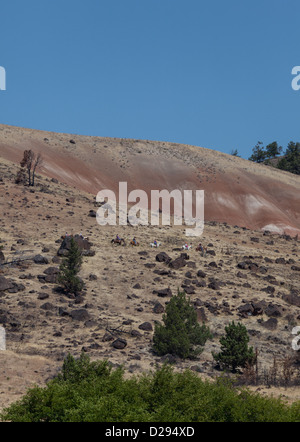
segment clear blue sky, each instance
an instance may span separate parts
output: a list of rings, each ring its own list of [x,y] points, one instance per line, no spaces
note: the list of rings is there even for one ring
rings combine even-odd
[[[10,0],[0,4],[0,65],[6,69],[7,91],[0,91],[0,123],[37,129],[88,135],[169,141],[201,146],[229,153],[236,148],[242,157],[247,158],[258,140],[268,143],[278,141],[284,148],[290,140],[300,141],[300,91],[291,89],[292,68],[300,64],[300,47],[299,28],[300,0],[111,0]]]

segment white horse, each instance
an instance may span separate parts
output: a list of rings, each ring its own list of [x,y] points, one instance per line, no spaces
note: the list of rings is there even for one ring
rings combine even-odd
[[[190,250],[192,247],[192,245],[188,245],[186,244],[182,246],[182,249],[186,250]]]
[[[160,246],[161,244],[161,242],[157,242],[156,244],[152,243],[150,243],[150,245],[153,249],[153,247],[156,248]]]

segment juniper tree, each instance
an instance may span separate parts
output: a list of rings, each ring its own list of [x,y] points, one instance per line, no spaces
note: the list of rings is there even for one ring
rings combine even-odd
[[[207,339],[211,338],[211,334],[207,326],[198,324],[197,315],[195,310],[186,297],[185,292],[178,291],[177,295],[172,297],[166,308],[165,314],[163,316],[163,324],[156,323],[153,339],[153,350],[159,355],[163,355],[169,353],[182,358],[191,358],[196,356],[202,352]]]
[[[220,337],[221,351],[218,353],[212,353],[215,360],[224,368],[229,368],[235,371],[239,367],[244,367],[248,363],[253,363],[255,356],[252,347],[248,347],[249,338],[248,333],[246,328],[243,324],[239,323],[235,324],[233,320],[229,325],[225,327],[225,336]]]
[[[62,284],[67,293],[72,293],[76,294],[82,290],[83,284],[81,280],[77,275],[80,270],[82,262],[82,257],[81,252],[79,247],[73,238],[71,238],[69,251],[67,257],[65,257],[60,266],[60,271],[58,277],[58,282]]]

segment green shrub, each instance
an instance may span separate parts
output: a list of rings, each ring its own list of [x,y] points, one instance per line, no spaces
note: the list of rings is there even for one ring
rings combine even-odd
[[[144,373],[140,376],[124,377],[124,371],[121,367],[113,369],[107,361],[92,362],[84,353],[77,361],[70,355],[65,359],[61,373],[48,383],[45,388],[37,387],[31,388],[22,399],[6,408],[0,416],[2,421],[23,422],[279,422],[300,421],[300,401],[290,406],[280,399],[266,398],[242,389],[236,389],[228,379],[220,378],[214,382],[202,381],[194,372],[187,370],[181,373],[175,372],[170,366],[165,365],[151,373]]]
[[[184,358],[189,358],[194,357],[201,353],[206,342],[211,336],[209,329],[204,325],[200,325],[197,320],[197,315],[195,310],[191,305],[185,294],[178,291],[177,295],[172,297],[166,307],[166,311],[163,317],[164,325],[159,323],[155,324],[155,329],[153,339],[153,349],[158,355],[171,354]]]
[[[229,368],[235,371],[239,367],[245,367],[246,364],[253,364],[255,356],[252,347],[248,347],[249,338],[246,327],[240,323],[235,324],[233,320],[229,325],[225,327],[226,335],[220,338],[221,350],[218,354],[213,352],[213,356],[216,361],[224,368]]]

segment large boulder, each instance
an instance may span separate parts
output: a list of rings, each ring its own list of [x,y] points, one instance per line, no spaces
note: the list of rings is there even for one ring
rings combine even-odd
[[[186,265],[186,261],[187,259],[188,261],[189,257],[186,253],[181,253],[181,255],[177,258],[171,261],[169,264],[170,267],[176,270],[181,268],[185,266]]]
[[[12,289],[14,287],[14,283],[10,280],[9,280],[3,276],[0,276],[0,292],[3,291],[10,289]]]
[[[94,253],[91,249],[91,243],[86,239],[80,235],[77,235],[73,236],[68,236],[64,237],[64,238],[57,253],[58,256],[67,256],[69,252],[71,245],[71,239],[73,238],[74,240],[78,246],[82,254],[86,256],[92,256],[95,254]]]
[[[91,318],[87,310],[83,308],[81,309],[76,309],[71,311],[70,314],[70,315],[73,320],[80,321],[85,321]]]
[[[156,261],[160,262],[164,262],[168,264],[170,261],[171,263],[171,257],[164,252],[161,252],[156,255]]]
[[[39,254],[34,257],[34,262],[37,264],[48,264],[48,259],[45,257]]]
[[[157,294],[160,297],[165,297],[170,296],[170,297],[172,296],[172,292],[170,288],[169,287],[167,288],[158,290],[154,290],[153,293]]]
[[[127,346],[127,342],[126,340],[121,338],[117,338],[116,340],[112,342],[112,346],[116,349],[123,349]]]

